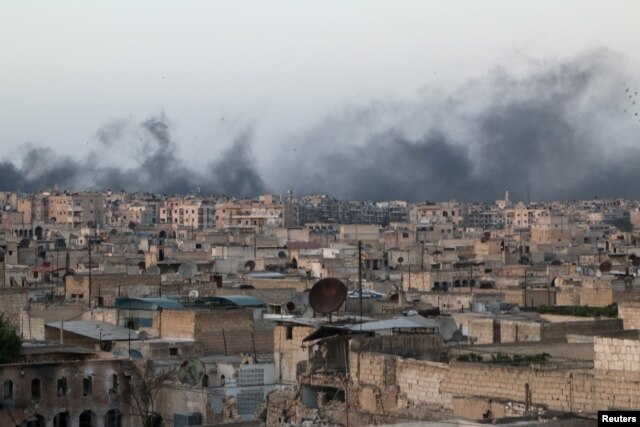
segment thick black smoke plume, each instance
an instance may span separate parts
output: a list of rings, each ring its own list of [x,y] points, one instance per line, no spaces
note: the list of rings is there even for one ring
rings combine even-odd
[[[132,167],[103,165],[99,149],[83,160],[54,156],[51,150],[26,147],[21,167],[6,161],[0,163],[0,189],[30,191],[49,188],[55,184],[68,189],[106,188],[165,193],[188,193],[199,187],[203,193],[236,196],[256,195],[269,189],[281,192],[292,187],[296,194],[319,192],[346,199],[386,200],[400,198],[411,200],[494,200],[508,190],[514,199],[571,199],[598,196],[639,198],[640,126],[635,92],[640,89],[637,80],[629,79],[625,59],[605,49],[587,53],[563,62],[543,63],[528,61],[520,72],[498,69],[483,78],[470,81],[453,94],[427,88],[415,100],[402,102],[388,101],[342,108],[311,129],[271,147],[273,167],[265,174],[260,174],[253,161],[249,130],[238,136],[230,148],[205,153],[211,160],[206,172],[195,171],[180,159],[176,142],[172,140],[170,123],[163,113],[138,124],[123,119],[105,125],[95,135],[101,149],[114,151],[123,144],[136,153]],[[266,186],[263,175],[270,177]]]
[[[138,125],[124,119],[111,122],[100,128],[95,135],[100,146],[82,161],[55,155],[51,149],[26,146],[21,168],[7,161],[0,163],[0,190],[36,191],[50,188],[55,185],[70,189],[108,189],[134,191],[144,191],[168,194],[188,194],[198,189],[207,194],[224,194],[234,196],[253,196],[264,192],[265,188],[261,178],[254,166],[250,151],[249,131],[245,132],[227,149],[217,156],[205,173],[192,170],[180,158],[176,143],[172,140],[169,121],[164,113],[147,119]],[[119,151],[134,151],[134,165],[129,167],[106,165],[102,161],[105,151]]]
[[[470,82],[456,93],[444,95],[431,90],[412,103],[375,103],[367,107],[342,109],[310,131],[291,139],[281,155],[292,168],[285,168],[276,178],[282,187],[293,186],[298,193],[327,192],[341,198],[384,200],[399,198],[414,200],[493,200],[502,196],[507,189],[516,199],[568,199],[598,196],[639,198],[640,160],[640,122],[626,91],[631,83],[625,76],[624,59],[607,50],[598,50],[562,63],[544,64],[529,64],[529,71],[522,76],[500,69],[483,79]]]

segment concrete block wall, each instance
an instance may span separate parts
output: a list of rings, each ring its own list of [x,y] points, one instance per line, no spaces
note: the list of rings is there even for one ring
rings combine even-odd
[[[396,375],[399,392],[409,405],[418,406],[423,404],[441,407],[445,409],[452,409],[452,398],[451,394],[446,392],[441,389],[441,385],[449,371],[449,365],[447,364],[411,359],[404,359],[398,358],[396,368]]]
[[[275,326],[273,331],[274,359],[275,369],[277,382],[285,384],[297,384],[297,366],[308,359],[308,350],[303,347],[303,339],[316,329],[311,326],[279,324]],[[291,338],[287,339],[287,329],[290,328],[291,334]]]
[[[528,384],[531,395],[531,403],[538,405],[547,405],[549,409],[567,412],[581,411],[588,412],[593,412],[597,410],[593,397],[593,376],[586,372],[572,372],[568,370],[542,370],[529,367],[502,366],[456,362],[452,362],[449,371],[441,385],[441,390],[454,396],[462,396],[491,397],[524,402],[526,397],[526,384]]]
[[[623,320],[623,326],[625,330],[632,329],[640,329],[640,302],[623,302],[618,305],[618,317]]]
[[[640,340],[595,337],[594,342],[594,369],[601,371],[617,371],[623,371],[633,373],[640,374]]]
[[[371,385],[381,387],[392,386],[395,382],[395,356],[387,355],[378,353],[358,352],[351,352],[349,359],[349,370],[351,381],[356,384]]]
[[[500,343],[521,342],[540,341],[541,337],[541,324],[537,322],[518,320],[508,320],[504,319],[500,321]]]

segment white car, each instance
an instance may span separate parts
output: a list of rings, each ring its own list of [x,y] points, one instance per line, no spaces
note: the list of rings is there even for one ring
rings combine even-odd
[[[385,294],[375,291],[371,289],[363,289],[362,292],[362,298],[380,299],[386,296]],[[359,298],[359,291],[357,290],[353,290],[348,293],[348,298],[355,299]]]

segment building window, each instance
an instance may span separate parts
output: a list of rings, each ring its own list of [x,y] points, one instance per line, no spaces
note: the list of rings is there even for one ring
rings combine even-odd
[[[3,393],[3,398],[4,400],[8,400],[13,399],[13,383],[11,380],[7,380],[4,382]]]
[[[286,339],[288,340],[292,340],[293,338],[293,326],[287,326],[286,329]]]
[[[57,393],[58,397],[62,397],[66,396],[68,391],[67,384],[67,378],[63,377],[57,380]]]
[[[112,373],[112,386],[110,391],[114,393],[118,393],[119,391],[119,380],[118,375],[114,373],[113,375]]]
[[[92,377],[90,376],[86,376],[88,377],[83,378],[83,396],[88,396],[92,394]]]
[[[41,398],[41,380],[38,378],[33,378],[31,382],[31,397],[33,400],[37,400]]]

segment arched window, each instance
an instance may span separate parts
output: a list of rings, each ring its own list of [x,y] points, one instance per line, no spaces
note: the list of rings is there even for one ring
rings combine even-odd
[[[34,400],[39,400],[41,397],[41,380],[38,378],[33,378],[31,382],[31,398]]]
[[[57,380],[57,395],[58,397],[62,397],[66,396],[68,391],[67,384],[67,378],[63,377]]]
[[[116,393],[120,392],[119,391],[119,378],[117,374],[115,373],[113,374],[112,375],[112,383],[111,392]]]
[[[79,427],[96,427],[97,423],[97,418],[95,413],[90,410],[85,410],[87,411],[82,412],[79,418]]]
[[[13,399],[13,381],[11,380],[6,380],[4,381],[3,394],[3,399],[5,400],[9,400]]]
[[[69,412],[70,411],[64,411],[66,412],[61,412],[55,415],[53,419],[53,427],[71,427]]]
[[[116,409],[111,409],[105,414],[104,419],[104,426],[107,427],[122,427],[122,414]]]

